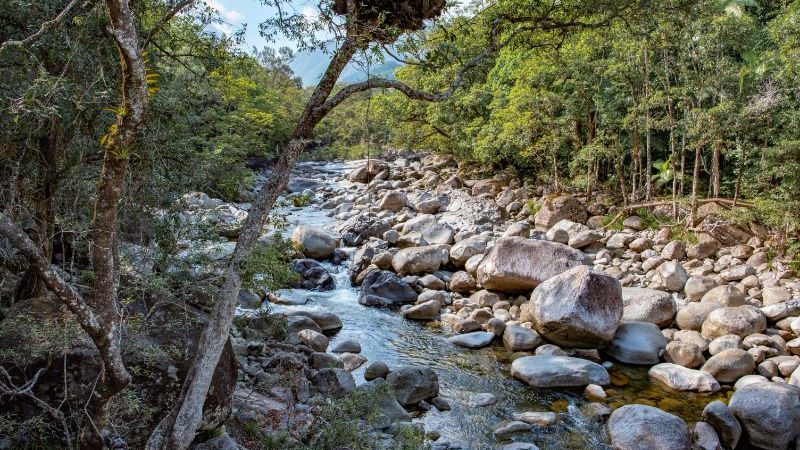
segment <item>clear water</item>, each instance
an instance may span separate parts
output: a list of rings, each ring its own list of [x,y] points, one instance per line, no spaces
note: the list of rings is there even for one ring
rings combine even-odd
[[[331,312],[339,316],[344,328],[331,340],[331,346],[342,340],[353,339],[362,345],[362,355],[370,361],[353,373],[357,383],[364,383],[363,370],[370,362],[382,361],[392,368],[410,365],[429,367],[437,373],[441,389],[440,395],[449,401],[452,411],[439,412],[435,408],[415,419],[425,425],[426,430],[437,430],[443,440],[461,444],[466,448],[477,450],[498,448],[511,440],[501,441],[492,435],[494,429],[512,418],[512,413],[527,411],[554,411],[559,413],[559,424],[549,427],[533,426],[531,433],[515,435],[513,440],[536,443],[542,450],[557,449],[610,449],[602,424],[585,418],[580,409],[586,402],[578,391],[534,389],[509,377],[510,364],[516,356],[497,344],[477,351],[461,348],[447,342],[448,330],[440,328],[436,322],[427,323],[407,321],[395,311],[383,308],[365,307],[358,304],[358,290],[351,286],[345,267],[323,263],[336,279],[336,290],[322,293],[296,289],[281,291],[280,296],[309,301],[303,306],[273,305],[274,310],[280,312],[309,309]],[[704,406],[712,397],[673,392],[649,383],[645,368],[619,367],[611,372],[616,385],[608,388],[610,406],[634,403],[643,403],[661,407],[689,421],[697,421]],[[307,207],[286,209],[290,226],[288,232],[298,223],[333,229],[337,223],[324,212],[312,205]],[[486,407],[468,407],[468,399],[472,393],[494,393],[498,400],[496,404]],[[349,169],[350,165],[342,164],[325,168],[336,171]]]

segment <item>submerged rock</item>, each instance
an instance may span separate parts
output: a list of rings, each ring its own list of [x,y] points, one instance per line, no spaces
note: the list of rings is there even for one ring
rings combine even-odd
[[[563,387],[582,387],[590,384],[605,385],[610,384],[610,376],[604,367],[596,363],[583,359],[566,356],[539,355],[519,358],[512,363],[511,370],[512,376],[534,387],[550,388]]]

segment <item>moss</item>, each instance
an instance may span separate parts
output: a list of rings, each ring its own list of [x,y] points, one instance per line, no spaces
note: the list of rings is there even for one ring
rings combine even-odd
[[[526,203],[526,208],[527,212],[531,215],[535,215],[541,209],[542,205],[541,203],[535,200],[529,200],[527,204]]]

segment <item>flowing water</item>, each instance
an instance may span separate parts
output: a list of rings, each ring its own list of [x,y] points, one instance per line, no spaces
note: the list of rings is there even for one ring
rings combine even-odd
[[[382,361],[392,368],[410,365],[429,367],[437,373],[441,389],[440,395],[449,401],[452,411],[439,412],[434,408],[414,420],[425,424],[426,430],[437,430],[442,439],[475,450],[500,448],[500,441],[492,435],[493,430],[512,417],[512,413],[526,411],[553,411],[559,413],[559,424],[549,427],[533,426],[531,433],[515,435],[513,440],[536,443],[542,450],[559,449],[610,449],[602,423],[588,419],[580,409],[587,403],[579,391],[534,389],[509,377],[510,364],[516,356],[497,344],[476,351],[458,347],[445,340],[452,333],[438,326],[437,322],[425,323],[405,320],[398,312],[390,309],[361,306],[358,302],[359,291],[351,285],[345,265],[339,266],[323,263],[336,279],[336,289],[328,292],[316,292],[297,289],[280,291],[279,296],[307,304],[296,306],[273,305],[276,312],[309,309],[331,312],[341,317],[343,328],[331,341],[331,346],[342,340],[351,339],[361,343],[363,355],[369,362],[352,373],[358,384],[364,382],[363,371],[370,362]],[[698,420],[704,406],[713,397],[673,392],[649,382],[646,368],[616,366],[611,372],[613,383],[607,390],[609,396],[607,403],[613,407],[637,402],[657,406],[690,421]],[[334,230],[337,221],[313,204],[306,207],[284,209],[289,223],[287,234],[299,223]],[[472,393],[494,393],[498,403],[487,407],[468,407],[468,399]],[[335,172],[342,172],[351,168],[349,164],[327,164],[324,169]]]

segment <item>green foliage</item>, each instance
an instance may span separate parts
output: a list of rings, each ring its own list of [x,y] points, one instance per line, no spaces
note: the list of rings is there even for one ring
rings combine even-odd
[[[0,436],[6,437],[14,450],[59,450],[63,448],[59,440],[59,435],[60,431],[54,423],[48,417],[43,414],[24,420],[20,420],[16,417],[5,413],[0,413]]]
[[[542,205],[541,203],[537,201],[532,199],[527,202],[526,207],[526,211],[531,215],[535,215],[541,209]]]
[[[303,194],[299,195],[296,195],[291,197],[291,201],[294,207],[302,207],[306,206],[311,203],[312,198],[308,195]]]
[[[294,251],[289,240],[282,237],[279,233],[275,233],[269,238],[258,243],[247,262],[243,266],[240,271],[243,288],[255,291],[265,288],[269,290],[275,290],[289,287],[291,283],[297,279],[298,275],[290,269],[290,264],[294,255]]]

